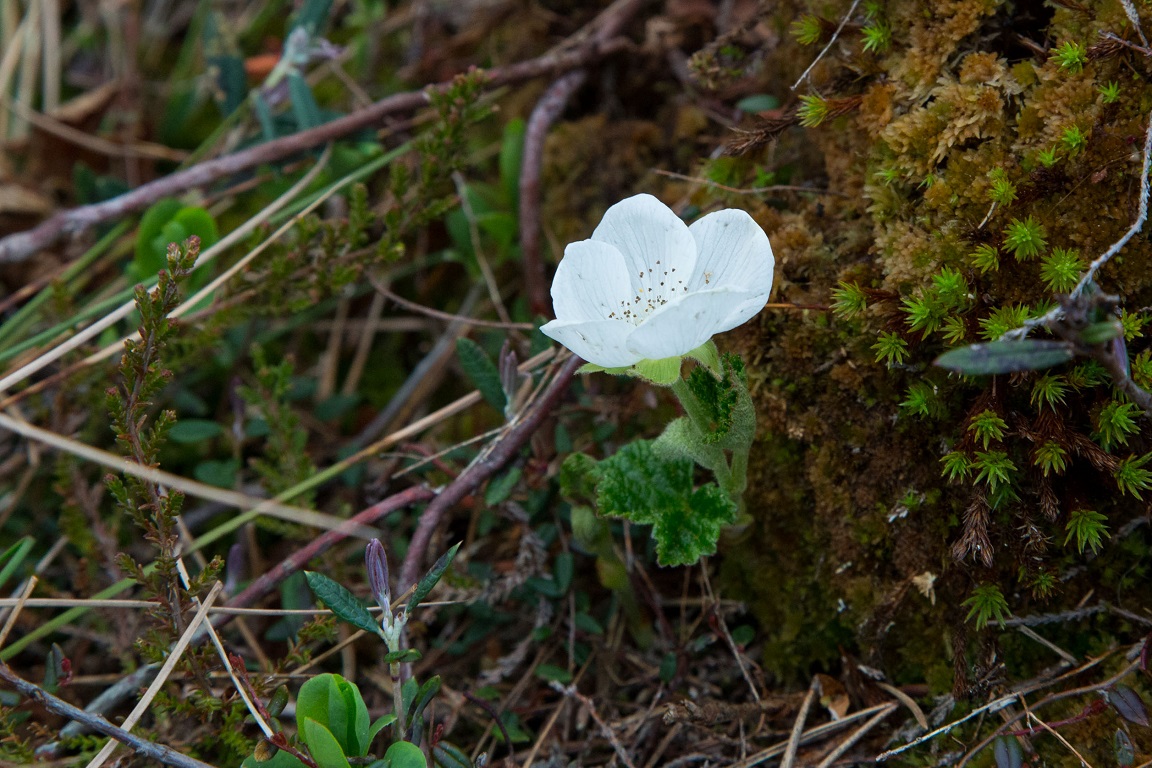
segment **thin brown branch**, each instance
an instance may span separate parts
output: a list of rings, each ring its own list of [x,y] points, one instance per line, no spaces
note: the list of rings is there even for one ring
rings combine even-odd
[[[156,744],[122,729],[98,715],[88,713],[58,698],[32,683],[24,680],[18,676],[4,663],[0,661],[0,678],[12,685],[17,691],[55,714],[83,723],[96,732],[106,735],[124,744],[142,756],[176,768],[213,768],[208,764],[184,755],[166,746]]]
[[[21,262],[62,239],[98,224],[142,209],[162,198],[181,194],[189,189],[202,187],[241,171],[263,164],[276,162],[375,125],[387,116],[414,111],[428,104],[430,92],[448,90],[452,84],[450,80],[420,91],[399,93],[384,98],[365,108],[312,129],[263,143],[249,149],[204,162],[139,187],[125,194],[103,202],[59,212],[32,229],[0,238],[0,263]],[[577,35],[575,45],[558,49],[536,58],[488,70],[487,86],[495,87],[567,71],[587,65],[627,46],[629,41],[611,38],[639,9],[646,0],[623,0],[612,6],[590,23],[591,34]]]
[[[477,489],[479,485],[500,470],[534,434],[546,416],[550,413],[566,390],[575,371],[584,361],[573,355],[559,367],[545,391],[481,459],[470,465],[460,476],[441,491],[422,513],[402,566],[399,583],[400,592],[406,590],[416,582],[434,531],[447,511]]]
[[[311,560],[346,538],[350,535],[338,529],[329,531],[297,551],[270,570],[263,574],[228,602],[228,607],[243,607],[252,605],[273,591],[285,579],[302,568]],[[395,494],[365,509],[348,520],[349,527],[357,525],[369,525],[397,509],[432,498],[435,493],[423,486],[416,486]],[[222,614],[213,625],[219,627],[231,620],[232,615]]]
[[[562,113],[572,96],[585,81],[587,73],[581,68],[568,73],[552,83],[537,103],[528,121],[525,133],[519,182],[519,223],[526,292],[533,315],[552,316],[545,281],[545,272],[540,252],[540,179],[545,141],[550,128]]]

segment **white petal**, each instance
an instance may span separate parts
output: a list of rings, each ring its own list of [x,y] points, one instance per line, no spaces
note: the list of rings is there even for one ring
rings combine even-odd
[[[588,362],[607,368],[628,366],[644,358],[628,349],[627,342],[630,335],[636,330],[636,326],[624,321],[614,320],[600,320],[584,322],[572,322],[553,320],[540,327],[543,333],[557,341]]]
[[[676,287],[681,280],[685,289],[696,264],[696,244],[686,225],[666,206],[651,195],[641,194],[626,199],[610,207],[592,235],[592,239],[613,245],[624,255],[632,289],[638,293],[668,295],[671,291],[657,288],[662,280],[668,288]]]
[[[624,257],[610,244],[589,240],[569,244],[555,274],[551,289],[554,311],[558,319],[567,322],[605,320],[631,301],[632,292]]]
[[[690,230],[697,244],[697,264],[689,289],[693,291],[730,287],[762,294],[766,303],[773,279],[774,259],[770,243],[762,228],[743,210],[727,209],[707,215],[691,225]]]
[[[643,358],[654,359],[683,355],[701,345],[715,334],[734,326],[723,327],[732,314],[733,309],[758,300],[756,295],[748,291],[725,288],[694,293],[662,307],[654,313],[632,333],[628,341],[628,348]]]

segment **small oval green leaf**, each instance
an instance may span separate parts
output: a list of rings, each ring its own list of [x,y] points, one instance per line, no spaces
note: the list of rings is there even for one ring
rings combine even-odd
[[[329,608],[341,619],[365,631],[379,635],[381,630],[373,616],[359,601],[354,595],[341,585],[325,575],[316,572],[306,571],[305,574],[308,584],[316,598]]]
[[[990,375],[1048,368],[1071,360],[1074,354],[1070,344],[1063,342],[1025,339],[1020,341],[998,341],[967,346],[946,352],[935,360],[935,365],[967,375]]]

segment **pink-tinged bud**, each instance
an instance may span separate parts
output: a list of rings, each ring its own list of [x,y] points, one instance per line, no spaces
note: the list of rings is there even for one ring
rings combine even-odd
[[[378,539],[372,539],[366,547],[365,558],[366,566],[370,588],[374,598],[384,611],[390,611],[390,597],[389,574],[386,554],[383,546]]]

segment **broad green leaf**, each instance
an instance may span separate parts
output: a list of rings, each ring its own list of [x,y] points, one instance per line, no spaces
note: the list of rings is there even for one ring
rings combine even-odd
[[[200,236],[202,251],[215,244],[220,238],[215,220],[207,210],[198,206],[185,206],[178,200],[169,198],[157,202],[144,213],[137,231],[134,259],[128,271],[132,279],[141,280],[153,277],[161,270],[167,268],[167,247],[170,242],[182,242],[191,235]]]
[[[411,615],[412,611],[424,600],[438,582],[454,558],[461,544],[457,543],[438,559],[431,569],[420,579],[414,591],[405,608],[405,613]]]
[[[384,663],[388,664],[409,663],[417,661],[422,658],[422,654],[416,649],[408,648],[387,653],[382,659]]]
[[[467,338],[457,338],[456,347],[457,356],[465,374],[488,403],[502,413],[507,402],[497,366],[477,343]]]
[[[650,441],[637,441],[623,447],[614,455],[601,462],[602,479],[599,484],[597,503],[601,514],[624,518],[637,523],[652,525],[658,560],[661,565],[682,565],[696,563],[702,556],[714,553],[722,527],[736,522],[737,505],[720,489],[712,483],[694,491],[692,483],[693,461],[682,458],[667,458],[659,455]]]
[[[935,365],[967,375],[990,375],[1048,368],[1071,360],[1074,354],[1070,345],[1064,342],[1026,339],[1018,341],[998,341],[967,346],[944,353],[935,360]]]
[[[334,735],[325,727],[312,718],[304,718],[302,732],[312,758],[316,761],[318,768],[351,768],[348,759]]]
[[[302,685],[297,698],[297,727],[303,733],[306,719],[311,719],[323,725],[338,743],[342,754],[349,756],[361,756],[366,753],[368,735],[370,727],[367,709],[357,687],[339,675],[326,673],[310,679]]]
[[[390,768],[428,768],[427,758],[419,747],[407,741],[398,741],[391,745],[385,753],[384,759],[389,761]]]
[[[5,550],[0,556],[0,587],[3,587],[5,583],[19,567],[32,548],[34,541],[32,537],[26,536]]]
[[[341,585],[325,575],[317,572],[305,571],[305,577],[314,595],[341,619],[368,632],[379,635],[381,630],[375,619],[353,594]]]
[[[168,432],[168,436],[173,442],[187,444],[204,442],[222,434],[225,429],[217,422],[204,419],[183,419],[174,424]]]

